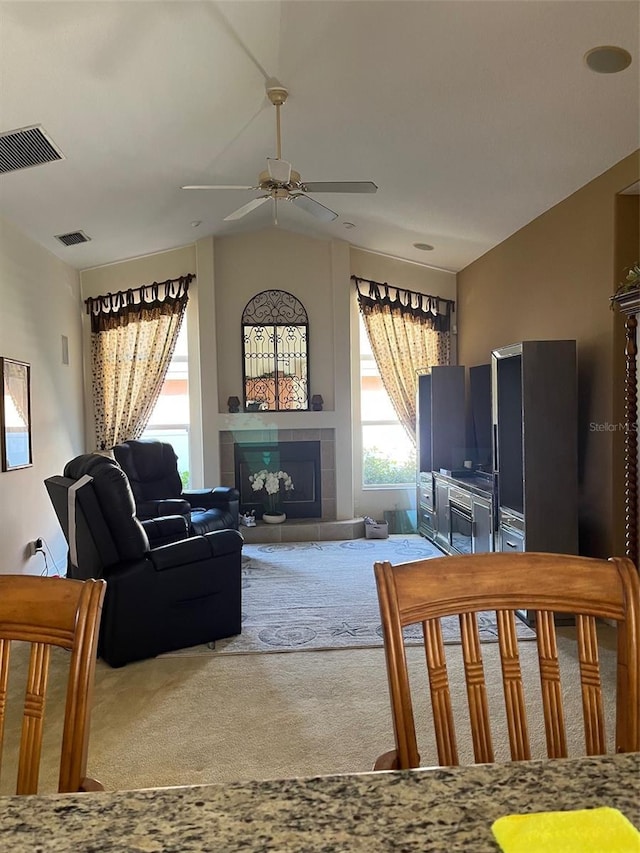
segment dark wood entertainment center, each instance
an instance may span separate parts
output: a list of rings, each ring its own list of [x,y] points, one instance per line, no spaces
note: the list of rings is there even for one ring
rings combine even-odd
[[[575,340],[546,341],[524,341],[492,351],[490,364],[469,369],[469,414],[465,415],[465,368],[461,366],[436,366],[418,377],[418,531],[448,554],[500,551],[543,551],[578,554],[577,372]]]

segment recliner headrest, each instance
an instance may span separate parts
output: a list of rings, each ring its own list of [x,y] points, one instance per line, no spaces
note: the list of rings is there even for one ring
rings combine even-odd
[[[149,550],[149,542],[143,527],[137,518],[134,497],[126,474],[115,460],[98,453],[79,455],[65,465],[64,476],[76,481],[86,474],[93,478],[92,485],[106,522],[110,530],[122,559],[137,559]]]
[[[182,484],[177,465],[177,457],[172,445],[158,440],[141,440],[137,439],[115,445],[113,449],[114,456],[128,476],[135,496],[138,501],[179,497],[182,492]]]

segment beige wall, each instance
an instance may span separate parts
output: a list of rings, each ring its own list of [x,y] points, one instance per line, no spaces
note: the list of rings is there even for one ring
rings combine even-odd
[[[216,316],[219,374],[219,411],[227,412],[227,398],[232,395],[242,398],[242,367],[241,314],[248,301],[262,290],[278,289],[290,292],[303,303],[309,318],[310,395],[319,393],[323,396],[325,410],[332,411],[335,407],[334,317],[331,242],[293,234],[278,228],[270,228],[259,232],[215,239],[215,312]]]
[[[609,309],[609,298],[620,275],[616,269],[614,247],[616,194],[640,178],[640,152],[636,152],[501,243],[458,275],[458,361],[467,366],[489,362],[491,349],[526,339],[576,339],[578,347],[580,526],[580,551],[588,555],[605,556],[612,553],[614,540],[612,485],[612,432],[590,430],[590,423],[614,423],[612,383],[621,381],[620,374],[614,375],[614,315]]]
[[[27,362],[31,365],[31,392],[33,467],[0,473],[0,573],[42,573],[45,561],[40,553],[29,559],[26,554],[26,543],[42,537],[48,547],[49,571],[66,571],[66,544],[43,483],[45,478],[61,473],[65,463],[84,450],[81,315],[80,287],[77,272],[31,241],[12,225],[2,220],[0,227],[0,355]],[[62,364],[62,335],[68,338],[69,364]]]

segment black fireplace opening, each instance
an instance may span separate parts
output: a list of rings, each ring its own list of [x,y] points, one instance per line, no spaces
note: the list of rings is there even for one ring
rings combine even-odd
[[[234,443],[235,484],[240,494],[240,512],[245,513],[254,510],[257,518],[261,518],[264,510],[265,492],[254,492],[249,477],[263,469],[270,471],[283,471],[290,475],[294,486],[293,490],[280,492],[282,509],[289,518],[322,518],[321,471],[321,446],[319,441],[296,441],[294,442],[254,443]]]

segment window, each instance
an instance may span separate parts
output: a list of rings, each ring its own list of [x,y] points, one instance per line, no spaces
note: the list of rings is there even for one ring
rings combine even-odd
[[[414,445],[399,420],[383,385],[369,342],[361,315],[359,319],[360,332],[361,415],[363,460],[363,487],[383,487],[414,486],[416,481],[416,454]]]
[[[159,396],[151,416],[141,438],[156,439],[172,445],[178,457],[178,467],[184,486],[188,486],[190,466],[189,451],[189,406],[187,324],[185,319],[182,324],[171,361]]]

